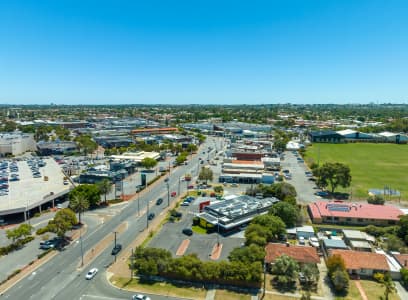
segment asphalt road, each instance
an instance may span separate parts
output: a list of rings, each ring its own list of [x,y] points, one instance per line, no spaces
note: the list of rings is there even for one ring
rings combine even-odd
[[[321,198],[313,194],[317,191],[315,182],[309,180],[309,179],[305,174],[306,171],[309,171],[306,165],[302,162],[298,162],[296,156],[290,151],[285,151],[285,159],[282,163],[282,169],[288,169],[292,175],[292,179],[286,181],[291,184],[296,188],[297,194],[297,198],[300,203],[308,203],[313,202]]]
[[[76,270],[81,256],[81,243],[77,242],[70,245],[62,252],[28,276],[24,278],[0,297],[6,299],[59,299],[63,300],[82,299],[129,299],[132,293],[121,291],[110,286],[106,279],[104,270],[107,265],[112,262],[113,258],[110,254],[111,246],[93,261],[91,265],[80,271]],[[116,227],[124,221],[128,221],[128,230],[118,236],[118,242],[122,244],[124,249],[146,228],[147,219],[146,214],[138,216],[138,201],[133,201],[123,206],[122,211],[103,224],[98,225],[95,229],[88,231],[82,240],[84,254],[106,236],[113,233]],[[163,206],[167,204],[167,189],[165,183],[161,182],[153,188],[149,187],[139,200],[142,211],[149,200],[150,206],[149,211],[158,215],[162,210]],[[177,191],[179,182],[179,178],[198,169],[198,155],[192,159],[188,165],[179,167],[171,170],[169,183],[170,191]],[[93,280],[87,281],[84,277],[90,267],[97,267],[100,271]],[[200,151],[215,143],[210,138],[201,146]],[[155,202],[158,197],[162,197],[165,201],[161,206],[156,206]],[[152,296],[152,299],[171,298]],[[185,185],[181,185],[181,192],[185,189]],[[169,199],[174,202],[174,197]]]

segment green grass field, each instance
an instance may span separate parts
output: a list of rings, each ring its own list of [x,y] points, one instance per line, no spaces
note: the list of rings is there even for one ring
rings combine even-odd
[[[353,198],[367,199],[368,189],[374,188],[383,189],[385,185],[402,192],[401,199],[408,200],[408,145],[384,144],[355,143],[345,144],[317,144],[317,143],[307,148],[305,159],[306,163],[310,166],[313,162],[321,164],[325,162],[339,162],[347,164],[351,168],[352,180],[351,187],[346,189],[339,189],[339,191],[349,192],[352,191]]]

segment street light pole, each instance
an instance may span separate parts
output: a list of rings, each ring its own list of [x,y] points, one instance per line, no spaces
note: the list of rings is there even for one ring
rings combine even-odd
[[[81,256],[81,267],[85,266],[84,265],[83,254],[83,250],[82,235],[82,226],[80,225],[81,226],[80,229],[80,240]]]
[[[138,218],[140,215],[140,190],[136,193],[138,193],[137,203],[138,209]]]
[[[181,177],[179,177],[178,188],[178,195],[180,195],[180,187],[181,181]]]
[[[114,231],[114,247],[116,247],[117,241],[117,233],[118,232]]]
[[[146,221],[146,226],[147,230],[149,226],[149,218],[148,220],[149,214],[149,201],[147,198],[147,206]]]
[[[170,196],[169,187],[169,183],[167,182],[166,181],[167,191],[168,205],[167,205],[169,208]]]

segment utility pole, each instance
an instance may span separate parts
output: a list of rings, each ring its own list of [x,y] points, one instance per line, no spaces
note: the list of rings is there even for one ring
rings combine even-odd
[[[264,267],[263,265],[264,273],[263,288],[263,297],[265,297],[266,289],[266,264],[267,264],[265,260],[264,261]]]
[[[83,250],[82,235],[82,225],[80,225],[80,240],[81,256],[81,267],[85,266],[84,265],[83,254]]]
[[[169,183],[167,182],[166,181],[167,191],[168,205],[167,205],[169,208],[170,196],[169,187]]]
[[[140,215],[140,191],[141,190],[137,191],[138,195],[137,201],[138,211],[138,218]]]
[[[117,241],[117,233],[118,232],[114,231],[114,247],[116,247]]]
[[[148,220],[149,214],[149,201],[147,198],[147,206],[146,221],[146,226],[147,230],[149,226],[149,218]]]
[[[133,259],[134,255],[133,248],[131,250],[130,265],[130,280],[134,279],[133,278]]]
[[[178,188],[178,195],[180,195],[180,187],[181,181],[181,177],[179,177]]]

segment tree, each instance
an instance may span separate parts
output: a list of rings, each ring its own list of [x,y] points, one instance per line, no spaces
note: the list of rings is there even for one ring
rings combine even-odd
[[[286,150],[286,146],[288,141],[287,141],[283,139],[280,139],[273,142],[273,147],[275,151],[280,152],[284,152]]]
[[[326,263],[329,276],[339,269],[342,270],[346,270],[344,261],[342,257],[340,255],[336,254],[334,255],[333,255],[328,258]]]
[[[272,267],[272,274],[275,275],[274,278],[279,285],[287,286],[295,281],[296,276],[298,271],[299,271],[299,266],[297,262],[292,258],[286,255],[282,255],[276,259]]]
[[[265,252],[264,248],[259,246],[255,244],[250,244],[249,246],[234,248],[230,253],[228,257],[230,261],[238,261],[242,262],[246,264],[250,264],[257,261],[262,262],[264,261],[265,256]]]
[[[92,137],[88,135],[82,134],[77,137],[76,137],[75,141],[77,142],[79,147],[86,157],[89,153],[90,153],[94,152],[97,148],[98,146],[96,142],[92,140]]]
[[[381,299],[386,300],[390,299],[389,298],[389,294],[395,293],[396,291],[395,283],[393,281],[389,273],[390,272],[386,272],[382,281],[382,286],[385,288],[384,293],[384,297],[381,297]]]
[[[106,204],[107,200],[106,197],[108,196],[106,195],[112,191],[112,184],[108,179],[104,179],[96,184],[101,194],[104,194],[104,201]]]
[[[330,277],[331,280],[333,284],[334,288],[336,292],[346,292],[349,286],[349,278],[348,273],[344,270],[338,269],[332,273]]]
[[[187,159],[187,155],[184,153],[180,153],[176,158],[175,160],[178,165],[180,165],[186,161]]]
[[[406,268],[401,268],[400,270],[401,276],[401,280],[405,288],[407,288],[408,286],[408,269]]]
[[[264,197],[268,197],[272,196],[284,201],[291,202],[294,198],[296,202],[295,198],[297,194],[296,190],[294,186],[286,182],[281,182],[279,183],[275,183],[271,185],[259,185],[262,190],[263,194]]]
[[[317,182],[319,186],[324,187],[324,188],[330,186],[331,192],[334,193],[335,189],[339,186],[344,188],[349,187],[352,179],[350,172],[350,168],[346,165],[341,163],[332,163],[328,162],[323,164],[323,166],[319,168],[317,172],[318,176]]]
[[[217,193],[223,193],[223,186],[219,185],[220,186],[214,186],[214,191]]]
[[[12,132],[16,130],[17,128],[17,124],[13,121],[6,121],[3,126],[3,131],[6,132]]]
[[[203,167],[200,172],[199,176],[199,180],[205,180],[205,181],[207,185],[207,181],[212,181],[213,177],[213,173],[211,169],[207,167]]]
[[[316,265],[317,264],[312,264],[308,263],[310,264],[304,264],[301,269],[302,272],[304,276],[304,284],[307,289],[309,289],[318,282],[319,278],[319,271]]]
[[[281,219],[286,225],[286,227],[290,228],[295,227],[298,216],[299,213],[297,207],[287,202],[282,202],[282,201],[272,206],[272,207],[269,212],[269,214],[276,216],[281,218]]]
[[[89,202],[86,198],[85,194],[83,193],[76,193],[71,196],[70,194],[70,200],[69,207],[74,211],[78,213],[79,224],[80,222],[81,224],[81,214],[89,208]]]
[[[141,164],[144,168],[148,169],[152,169],[153,168],[157,165],[157,161],[154,159],[149,157],[145,157],[141,162]]]
[[[50,230],[50,231],[55,233],[60,237],[64,237],[66,232],[72,228],[72,226],[76,225],[78,222],[75,214],[71,209],[67,208],[58,211],[53,219],[49,221],[48,226]]]
[[[6,230],[6,235],[8,239],[11,239],[13,244],[21,238],[23,237],[24,238],[30,235],[33,229],[33,228],[31,225],[27,224],[24,223],[14,229]]]
[[[380,195],[371,195],[367,198],[367,202],[370,204],[381,205],[383,205],[385,202],[384,198]]]
[[[94,184],[82,184],[78,186],[77,186],[70,192],[69,196],[70,198],[77,194],[83,194],[86,199],[88,200],[90,207],[91,207],[95,206],[99,204],[101,199],[100,195],[100,191],[96,185]]]
[[[245,236],[247,239],[246,243],[249,245],[251,241],[255,241],[258,245],[265,240],[264,247],[266,243],[277,239],[286,232],[286,228],[285,224],[279,217],[270,215],[261,215],[256,217],[252,220],[245,233]]]
[[[402,239],[408,244],[408,215],[402,215],[404,216],[400,216],[400,219],[398,223],[399,227],[397,234]]]
[[[197,145],[193,144],[188,144],[186,148],[186,152],[187,151],[190,153],[195,153],[198,149]]]

